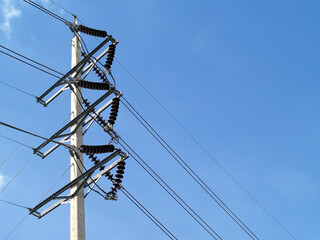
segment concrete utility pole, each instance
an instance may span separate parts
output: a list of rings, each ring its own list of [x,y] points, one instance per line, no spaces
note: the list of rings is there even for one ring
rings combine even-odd
[[[84,200],[84,191],[83,186],[79,191],[77,195],[70,200],[70,240],[85,240],[85,223]],[[71,91],[71,120],[78,116],[82,112],[81,99],[81,89],[73,87],[74,91],[75,92]],[[83,173],[83,169],[82,165],[83,159],[83,154],[79,154],[80,159],[75,158],[71,154],[70,182]],[[74,34],[72,41],[72,54],[71,67],[74,67],[77,63],[81,61],[81,43],[78,37]],[[71,137],[71,145],[76,147],[80,147],[83,142],[82,127],[81,125],[77,130]],[[75,185],[77,186],[72,187],[70,192],[71,194],[75,192],[79,186],[79,184]],[[78,74],[77,76],[73,75],[74,78],[80,79],[82,74]],[[74,19],[74,23],[77,24],[77,20],[75,15]],[[74,129],[77,124],[76,124],[71,127],[71,131]]]

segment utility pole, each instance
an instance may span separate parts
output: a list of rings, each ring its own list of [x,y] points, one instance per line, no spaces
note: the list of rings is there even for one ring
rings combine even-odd
[[[71,69],[47,90],[41,96],[37,97],[37,101],[45,107],[69,87],[71,91],[71,120],[37,147],[33,149],[36,154],[43,158],[47,156],[60,146],[64,146],[68,148],[70,152],[70,182],[48,197],[40,202],[35,207],[30,209],[29,214],[41,218],[61,205],[69,200],[70,202],[70,240],[85,240],[85,222],[84,199],[90,192],[90,190],[95,186],[102,176],[108,176],[112,182],[113,186],[110,191],[106,194],[105,198],[109,200],[117,200],[117,190],[120,190],[125,167],[125,160],[130,156],[119,149],[112,144],[100,145],[83,145],[83,126],[87,125],[86,132],[93,122],[97,121],[105,126],[109,126],[105,130],[113,140],[119,139],[119,136],[112,127],[116,119],[118,114],[120,98],[122,95],[108,80],[104,73],[94,64],[107,54],[106,69],[109,70],[112,64],[115,52],[115,46],[119,42],[105,31],[93,29],[82,25],[77,25],[77,19],[74,15],[74,24],[68,23],[69,28],[74,32],[74,36],[72,40],[71,63]],[[81,44],[79,32],[97,37],[105,38],[98,46],[82,58],[81,55]],[[103,90],[103,94],[92,103],[87,101],[83,101],[85,108],[82,108],[82,96],[80,86],[94,90]],[[93,82],[80,79],[83,74],[89,74],[92,69],[103,82]],[[94,164],[93,168],[85,169],[83,164],[83,153],[87,154]],[[111,108],[110,116],[108,121],[99,115],[109,107]],[[108,42],[111,42],[108,48],[103,51],[99,56],[93,57],[97,52],[105,46]],[[106,153],[112,153],[103,159],[99,159],[93,154],[103,154]],[[116,95],[97,110],[94,109],[112,95]],[[52,142],[56,144],[44,152],[40,151]],[[117,167],[115,178],[111,177],[110,170]],[[107,167],[104,165],[116,157],[120,157]],[[52,201],[56,202],[44,210],[40,210]],[[84,190],[87,186],[91,189],[84,195]],[[53,94],[51,92],[60,86],[60,89]],[[70,145],[64,143],[70,139]],[[66,190],[70,190],[70,194],[65,194]],[[93,175],[98,169],[99,173]],[[71,132],[65,133],[70,128]]]
[[[80,183],[79,183],[70,189],[71,194],[75,192],[78,188],[81,187],[76,196],[70,199],[70,240],[85,240],[85,223],[84,200],[84,188],[80,186]],[[77,88],[72,84],[73,90],[71,93],[71,121],[75,118],[82,112],[81,99],[81,88]],[[75,155],[71,155],[70,182],[80,176],[83,172],[83,154],[79,153],[77,158]],[[81,42],[75,31],[72,41],[71,68],[75,67],[81,60]],[[71,145],[78,147],[82,146],[83,141],[82,128],[81,123],[77,130],[71,137]],[[74,74],[71,76],[79,80],[81,79],[81,72],[77,75]],[[76,126],[80,123],[74,124],[71,128],[71,132]],[[77,25],[77,19],[74,15],[74,24]]]

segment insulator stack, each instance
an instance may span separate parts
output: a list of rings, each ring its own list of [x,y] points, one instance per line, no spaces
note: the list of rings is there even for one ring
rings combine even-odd
[[[107,37],[107,32],[102,30],[99,30],[91,28],[81,25],[80,24],[77,28],[78,31],[89,35],[103,38]]]
[[[93,82],[89,81],[81,80],[77,82],[77,84],[79,87],[95,90],[108,90],[110,87],[108,83]]]
[[[115,149],[114,145],[81,145],[80,148],[79,147],[81,153],[90,154],[99,154],[104,153],[113,152]]]
[[[122,183],[123,173],[124,175],[125,165],[126,163],[124,161],[120,161],[117,166],[117,170],[116,173],[118,174],[114,175],[117,177],[114,179],[112,180],[114,180],[113,185],[113,187],[111,187],[111,191],[116,192],[118,191],[116,190],[121,188],[120,185]]]
[[[110,180],[114,179],[113,178],[113,174],[110,173],[110,171],[108,171],[105,173],[105,177],[106,177]]]
[[[93,155],[95,154],[88,154],[88,156],[94,164],[95,165],[99,163],[101,161],[95,156]]]
[[[91,107],[90,106],[90,101],[89,103],[88,99],[83,99],[83,103],[86,107],[87,108]]]
[[[93,69],[94,71],[100,78],[103,82],[108,83],[108,80],[102,71],[95,65],[93,65]]]
[[[106,121],[107,120],[103,120],[105,119],[99,115],[101,114],[97,114],[96,117],[97,120],[99,124],[103,126],[104,128],[107,124],[108,125]],[[87,99],[83,99],[83,102],[87,109],[88,107],[89,109],[90,103]],[[94,113],[94,108],[92,110]]]
[[[110,69],[113,62],[113,60],[114,58],[116,45],[115,44],[111,44],[110,43],[109,48],[106,61],[105,66],[105,68],[109,70]]]
[[[109,124],[114,125],[115,121],[116,121],[119,109],[119,105],[120,99],[118,97],[114,97],[112,100],[111,106],[111,110],[108,122]]]

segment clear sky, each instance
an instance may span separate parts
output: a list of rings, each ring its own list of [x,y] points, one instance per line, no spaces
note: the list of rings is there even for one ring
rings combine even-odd
[[[297,239],[317,240],[320,235],[319,205],[320,193],[319,161],[320,123],[319,69],[320,41],[319,21],[320,1],[303,1],[296,0],[268,1],[164,0],[114,1],[54,1],[78,16],[86,26],[106,31],[119,41],[115,56],[136,78],[148,90],[215,159],[210,158],[190,137],[126,71],[116,60],[112,67],[117,88],[188,164],[261,240],[284,240],[295,239],[286,232],[245,192],[222,170],[217,161],[276,219]],[[62,72],[70,70],[70,42],[73,33],[64,24],[20,0],[1,0],[0,29],[0,41],[2,45]],[[115,129],[129,144],[223,239],[250,239],[184,171],[121,104]],[[167,239],[165,235],[137,208],[120,192],[118,202],[107,201],[92,191],[85,201],[87,239]],[[133,159],[129,157],[123,185],[179,239],[211,239],[210,235],[199,226]],[[59,128],[70,112],[70,102],[66,92],[45,109],[34,98],[1,84],[0,120],[48,137]],[[29,207],[35,206],[70,164],[69,153],[65,148],[60,148],[44,160],[36,156],[0,194],[1,199]],[[69,239],[69,204],[64,204],[40,220],[31,215],[7,239]],[[57,80],[0,53],[1,69],[0,80],[38,96]],[[32,157],[32,150],[22,146],[9,158],[19,144],[1,138],[0,163],[9,160],[0,166],[0,186],[4,187]],[[0,201],[0,240],[4,238],[29,211]],[[97,126],[93,126],[84,138],[86,144],[106,144],[110,137]],[[71,15],[47,0],[35,1],[72,22]],[[0,126],[0,134],[22,142],[28,136]],[[99,42],[93,37],[82,35],[89,49],[93,49]],[[92,102],[102,93],[85,90],[83,95]],[[31,136],[25,143],[32,147],[38,146],[42,141]],[[52,192],[67,183],[70,176],[66,174]],[[107,192],[111,186],[106,178],[98,182]],[[86,166],[93,164],[85,157]],[[98,81],[97,77],[91,75],[91,81]],[[102,115],[108,119],[108,110]]]

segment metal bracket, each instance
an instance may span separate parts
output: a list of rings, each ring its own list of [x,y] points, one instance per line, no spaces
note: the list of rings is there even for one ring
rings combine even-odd
[[[69,78],[73,74],[76,76],[80,73],[85,66],[85,65],[93,55],[103,47],[106,43],[110,41],[114,41],[115,40],[111,37],[113,36],[108,36],[107,38],[92,51],[70,70],[53,85],[39,97],[37,97],[37,102],[41,103],[42,105],[46,106],[55,98],[63,92],[61,90],[54,94],[54,97],[52,97],[47,101],[44,100],[45,97],[57,87],[63,84],[63,83],[67,83],[67,78]]]
[[[60,189],[38,204],[33,208],[29,210],[29,214],[38,217],[39,219],[53,210],[76,195],[76,192],[65,196],[61,196],[66,190],[70,189],[76,185],[81,181],[81,184],[77,191],[82,187],[86,188],[104,174],[112,169],[117,165],[119,161],[122,161],[128,158],[128,154],[125,153],[118,149],[107,157],[102,160],[97,164],[89,169],[84,173]],[[113,163],[102,171],[101,171],[93,177],[90,176],[103,165],[108,162],[117,156],[121,157]],[[61,199],[53,205],[42,212],[37,211],[51,201],[56,199]]]
[[[104,111],[111,105],[112,101],[113,100],[110,100],[99,109],[96,111],[91,111],[92,113],[91,115],[87,117],[83,123],[83,126],[89,125],[88,124],[96,119],[96,117]],[[56,144],[49,149],[49,150],[44,153],[43,154],[42,158],[44,158],[46,157],[56,149],[60,146],[60,144]],[[66,136],[60,140],[59,143],[62,143],[70,139],[70,136]],[[120,97],[122,96],[122,92],[119,92],[116,90],[114,90],[118,92],[115,93],[116,92],[112,92],[118,96],[116,97]],[[87,130],[85,130],[84,135],[86,131]],[[40,151],[40,148],[39,149]]]
[[[34,153],[36,153],[39,151],[54,139],[67,136],[71,136],[85,120],[86,117],[91,113],[93,108],[95,107],[110,95],[114,92],[114,88],[110,88],[109,91],[102,96],[92,104],[91,103],[90,107],[85,110],[71,121],[59,130],[49,138],[41,144],[41,145],[34,149]],[[61,134],[70,127],[76,124],[77,124],[77,126],[71,133]]]

